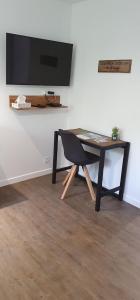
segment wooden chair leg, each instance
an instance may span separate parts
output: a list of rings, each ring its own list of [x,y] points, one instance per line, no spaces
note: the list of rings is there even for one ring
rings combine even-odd
[[[86,166],[84,166],[83,169],[86,180],[89,190],[89,191],[92,199],[95,203],[96,197],[92,184],[89,174],[88,170]]]
[[[77,168],[77,167],[78,166],[74,165],[71,170],[71,172],[68,180],[65,187],[61,197],[61,200],[63,200],[70,185],[72,181],[72,180],[75,175]]]
[[[64,186],[65,186],[67,182],[72,171],[72,167],[66,176],[62,184]]]

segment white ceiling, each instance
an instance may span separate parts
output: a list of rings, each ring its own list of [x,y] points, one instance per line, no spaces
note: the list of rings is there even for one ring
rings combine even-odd
[[[74,3],[83,1],[87,1],[85,0],[62,0],[60,1],[65,1],[70,3]]]
[[[85,0],[66,0],[73,3],[76,2],[80,2]]]

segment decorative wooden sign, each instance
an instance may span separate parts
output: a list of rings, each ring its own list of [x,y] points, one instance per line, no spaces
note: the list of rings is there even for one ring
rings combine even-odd
[[[126,73],[130,73],[131,71],[132,60],[128,59],[130,60],[100,60],[98,66],[98,72],[105,72]]]

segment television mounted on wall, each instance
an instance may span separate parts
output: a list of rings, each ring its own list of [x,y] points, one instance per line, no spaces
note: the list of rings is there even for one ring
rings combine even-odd
[[[65,43],[59,42],[43,39],[31,37],[10,33],[6,33],[6,84],[17,85],[35,85],[58,86],[66,86],[70,85],[71,66],[73,45],[69,43]]]

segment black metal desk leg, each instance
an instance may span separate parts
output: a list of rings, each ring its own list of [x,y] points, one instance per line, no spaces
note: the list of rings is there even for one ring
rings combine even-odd
[[[56,130],[54,133],[54,143],[53,158],[53,163],[52,178],[52,184],[55,184],[56,182],[56,174],[57,162],[57,158],[58,144],[58,133]]]
[[[101,195],[102,189],[103,173],[104,168],[105,154],[105,150],[101,150],[100,155],[99,169],[98,176],[97,190],[96,197],[96,201],[95,210],[98,211],[100,210],[100,205]]]
[[[123,163],[122,166],[121,178],[120,185],[119,198],[122,202],[123,198],[124,191],[125,185],[126,176],[128,161],[129,151],[130,147],[130,143],[127,143],[124,149]]]

